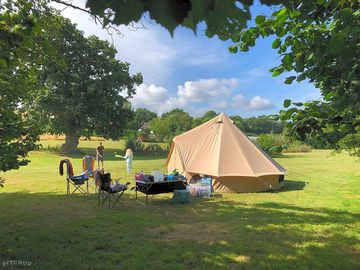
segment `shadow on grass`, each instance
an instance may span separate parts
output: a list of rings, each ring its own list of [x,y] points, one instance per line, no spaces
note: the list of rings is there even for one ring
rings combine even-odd
[[[57,269],[71,268],[112,269],[120,267],[125,269],[359,269],[359,265],[355,222],[360,219],[360,215],[343,210],[334,210],[326,208],[306,208],[289,204],[274,202],[265,202],[250,204],[229,200],[224,196],[207,199],[194,198],[191,203],[182,205],[171,204],[169,195],[150,197],[151,205],[147,207],[139,205],[135,202],[133,193],[128,192],[124,196],[125,206],[112,209],[97,206],[96,196],[70,196],[48,193],[0,193],[2,211],[0,212],[2,239],[0,243],[0,258],[7,260],[25,258],[31,261],[36,269]]]
[[[284,185],[281,189],[274,191],[271,192],[286,192],[293,191],[302,190],[306,187],[307,183],[307,182],[296,180],[292,180],[286,179]]]

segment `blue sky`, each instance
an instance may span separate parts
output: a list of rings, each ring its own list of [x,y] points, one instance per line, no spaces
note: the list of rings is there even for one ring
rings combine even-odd
[[[289,98],[295,101],[302,101],[320,98],[320,92],[311,84],[305,82],[288,85],[282,84],[285,76],[273,78],[268,70],[280,63],[279,55],[271,46],[273,39],[258,39],[256,46],[245,53],[229,54],[228,47],[232,45],[231,41],[223,42],[216,37],[209,39],[204,34],[204,25],[199,25],[196,36],[191,30],[184,28],[176,28],[173,38],[164,28],[151,22],[143,21],[148,29],[133,29],[122,26],[119,30],[124,34],[110,36],[107,31],[96,25],[92,19],[84,13],[67,7],[61,14],[69,18],[87,35],[96,35],[103,39],[107,39],[114,44],[118,51],[117,58],[122,61],[130,62],[130,73],[141,72],[144,78],[144,84],[138,87],[136,96],[130,100],[134,108],[145,107],[160,114],[175,108],[180,107],[194,116],[200,116],[205,112],[209,110],[245,117],[276,113],[282,108],[283,100]],[[260,14],[269,14],[272,10],[256,3],[252,9],[253,18]],[[85,1],[79,0],[73,3],[83,6]]]

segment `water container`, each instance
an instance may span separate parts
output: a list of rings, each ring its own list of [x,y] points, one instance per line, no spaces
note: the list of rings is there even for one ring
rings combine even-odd
[[[154,171],[150,174],[153,176],[154,176],[154,182],[159,182],[164,180],[164,176],[162,172],[160,171]]]

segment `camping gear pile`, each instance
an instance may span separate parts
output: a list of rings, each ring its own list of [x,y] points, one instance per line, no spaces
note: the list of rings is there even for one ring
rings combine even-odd
[[[143,171],[136,173],[135,174],[135,181],[148,182],[157,182],[172,181],[179,180],[186,181],[186,180],[185,176],[181,175],[175,168],[171,174],[165,175],[160,171],[154,171],[149,174],[145,174]]]
[[[194,184],[189,184],[188,188],[192,196],[201,197],[210,197],[212,192],[212,179],[210,178],[202,178]]]
[[[165,175],[159,171],[155,171],[150,174],[146,174],[141,172],[135,174],[135,180],[136,186],[135,185],[136,198],[138,202],[138,191],[146,195],[146,200],[145,204],[148,205],[148,195],[152,195],[164,193],[170,193],[176,190],[182,190],[186,189],[187,184],[186,182],[186,178],[178,173],[179,172],[174,171],[173,174]]]

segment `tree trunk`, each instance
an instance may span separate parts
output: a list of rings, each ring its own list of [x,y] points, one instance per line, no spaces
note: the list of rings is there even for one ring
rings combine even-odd
[[[77,153],[78,151],[77,147],[79,143],[79,136],[78,136],[75,134],[65,134],[65,142],[62,146],[62,152],[65,153]]]

